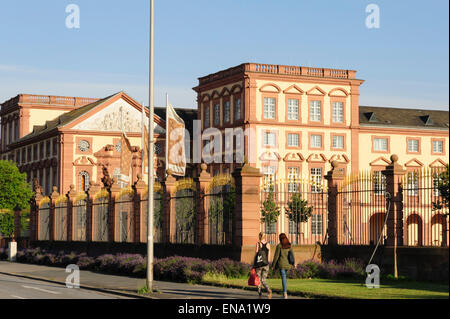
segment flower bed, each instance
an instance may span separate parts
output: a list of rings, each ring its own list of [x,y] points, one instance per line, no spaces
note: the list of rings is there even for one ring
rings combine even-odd
[[[144,278],[146,274],[146,258],[139,254],[107,254],[96,257],[89,256],[85,253],[78,254],[74,252],[69,253],[62,251],[56,252],[43,250],[39,248],[19,250],[17,256],[17,262],[51,266],[64,267],[70,264],[76,264],[83,270],[90,270],[108,274],[123,275]],[[179,282],[201,283],[205,274],[221,275],[230,278],[242,278],[248,276],[251,265],[225,258],[214,261],[188,257],[173,256],[154,260],[154,279]],[[347,259],[341,265],[333,261],[321,263],[314,261],[306,261],[289,270],[288,275],[289,279],[316,278],[359,278],[365,276],[363,263],[355,259]],[[7,259],[7,249],[0,249],[0,260]],[[279,272],[271,270],[268,278],[280,278]]]

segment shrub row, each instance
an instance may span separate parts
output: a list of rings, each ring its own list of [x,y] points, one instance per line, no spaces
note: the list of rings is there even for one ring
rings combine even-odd
[[[143,278],[146,276],[146,260],[141,254],[107,254],[96,257],[89,256],[85,253],[78,254],[74,252],[69,253],[62,251],[56,252],[43,250],[39,248],[19,250],[16,257],[18,262],[52,266],[65,267],[70,264],[76,264],[83,270],[90,270],[105,273]],[[229,259],[222,259],[214,261],[188,257],[173,256],[161,259],[154,259],[154,279],[159,280],[164,280],[180,282],[200,283],[204,275],[208,273],[224,275],[229,278],[240,278],[248,276],[251,266],[247,264]],[[338,279],[343,278],[365,278],[364,264],[358,259],[347,259],[339,264],[334,261],[320,263],[315,261],[306,261],[289,270],[288,275],[289,279],[322,278]],[[0,260],[7,259],[7,249],[0,249]],[[280,278],[279,272],[271,270],[268,278]]]

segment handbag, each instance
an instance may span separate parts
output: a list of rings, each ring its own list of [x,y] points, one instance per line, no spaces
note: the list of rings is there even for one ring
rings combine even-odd
[[[289,250],[288,255],[288,261],[290,265],[295,266],[295,260],[294,255],[291,250]]]
[[[253,268],[250,273],[250,276],[248,280],[248,285],[251,286],[259,286],[260,284],[260,280],[257,274],[255,269]]]

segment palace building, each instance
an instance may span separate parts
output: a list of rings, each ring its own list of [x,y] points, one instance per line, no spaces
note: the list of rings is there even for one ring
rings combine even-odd
[[[210,174],[230,173],[242,163],[237,158],[236,150],[241,140],[237,135],[231,142],[225,139],[225,131],[229,129],[255,132],[254,136],[248,133],[243,140],[244,154],[252,166],[259,168],[267,178],[284,179],[303,177],[320,180],[331,168],[331,161],[338,161],[343,173],[355,173],[362,170],[378,172],[390,163],[390,154],[397,154],[406,168],[412,170],[425,167],[442,168],[448,162],[449,142],[449,112],[423,109],[408,109],[359,105],[359,88],[365,81],[356,78],[356,71],[335,69],[247,63],[199,78],[197,86],[193,88],[197,93],[197,109],[175,109],[184,121],[190,136],[188,155],[191,159],[200,148],[193,147],[194,138],[213,127],[222,133],[222,156],[207,166]],[[102,99],[21,94],[1,104],[1,130],[0,159],[15,161],[22,172],[27,172],[28,182],[37,177],[46,194],[50,194],[54,185],[64,194],[73,184],[78,191],[87,189],[90,181],[100,183],[104,166],[112,177],[120,177],[121,132],[123,127],[131,143],[133,154],[130,175],[132,182],[136,181],[138,173],[142,172],[141,133],[142,106],[123,91]],[[156,170],[158,178],[163,179],[165,175],[165,108],[155,108]],[[187,176],[193,176],[198,169],[195,164],[188,164]],[[225,160],[226,148],[234,150],[233,160]],[[197,118],[201,124],[200,132],[194,132],[193,122]],[[146,169],[143,178],[148,179]]]
[[[1,104],[1,112],[2,134],[0,158],[4,160],[12,160],[16,162],[21,172],[26,172],[29,183],[36,177],[46,194],[51,194],[53,185],[65,193],[73,183],[77,191],[86,190],[90,182],[100,182],[103,176],[102,171],[105,166],[111,176],[119,180],[120,168],[121,140],[122,128],[126,133],[132,147],[131,182],[136,182],[138,174],[142,172],[141,134],[142,106],[123,91],[102,99],[33,95],[21,94]],[[165,108],[155,108],[154,129],[157,176],[164,178]],[[177,109],[178,113],[190,127],[196,111],[187,109]],[[148,108],[145,108],[145,125],[148,126]],[[147,179],[148,167],[144,172],[144,179]]]
[[[444,111],[365,106],[359,104],[359,88],[364,81],[356,78],[356,71],[349,70],[246,63],[238,66],[199,78],[197,87],[192,88],[197,92],[198,114],[202,124],[202,132],[212,127],[224,131],[228,128],[240,128],[257,133],[250,143],[249,135],[245,136],[245,153],[251,165],[259,168],[268,177],[280,179],[304,176],[319,180],[331,169],[331,162],[335,160],[340,163],[339,167],[345,173],[357,172],[361,170],[380,171],[390,162],[390,155],[396,153],[408,169],[417,169],[423,167],[441,168],[448,162],[449,140],[449,111]],[[232,171],[235,164],[221,162],[209,166],[210,173],[214,174]],[[233,148],[240,142],[233,139]]]

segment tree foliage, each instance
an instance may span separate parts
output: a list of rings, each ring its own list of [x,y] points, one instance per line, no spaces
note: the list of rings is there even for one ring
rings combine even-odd
[[[29,202],[33,194],[31,186],[26,180],[26,174],[20,172],[16,165],[11,161],[0,160],[0,209],[4,209],[13,210],[17,207],[24,209],[29,207]]]
[[[299,223],[307,222],[309,218],[312,214],[313,208],[312,206],[308,206],[308,201],[302,199],[301,193],[297,192],[292,195],[292,196],[287,204],[287,208],[286,213],[290,221],[292,221],[298,224]]]
[[[274,189],[273,186],[270,186],[268,194],[266,198],[263,203],[263,206],[261,210],[261,214],[262,216],[261,221],[269,225],[276,223],[280,214],[280,209],[275,201]]]
[[[449,198],[450,194],[449,189],[449,165],[447,164],[445,170],[439,174],[438,175],[436,188],[437,188],[442,199],[437,201],[438,202],[433,203],[434,209],[439,210],[439,209],[448,208],[449,206]]]
[[[6,211],[4,212],[0,212],[0,235],[1,235],[8,238],[12,236],[14,232],[14,214],[15,213]]]

